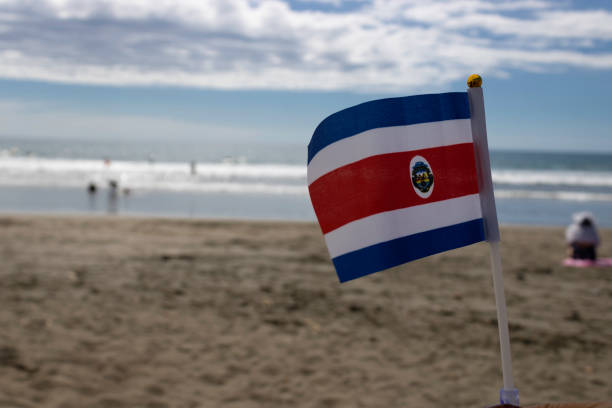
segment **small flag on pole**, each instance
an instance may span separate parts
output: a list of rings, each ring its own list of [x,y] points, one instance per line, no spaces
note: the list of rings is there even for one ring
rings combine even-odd
[[[485,236],[471,126],[468,95],[465,91],[375,100],[345,109],[326,118],[317,128],[308,147],[308,184],[312,203],[340,281],[344,282],[427,256],[485,240]]]
[[[500,239],[489,159],[481,76],[474,74],[468,78],[468,91],[394,98],[371,101],[338,112],[325,119],[316,129],[308,147],[307,179],[312,203],[340,281],[344,282],[430,255],[487,240],[490,246],[494,289],[496,302],[504,387],[500,391],[500,403],[519,407],[519,397],[513,381],[508,327],[499,244]]]

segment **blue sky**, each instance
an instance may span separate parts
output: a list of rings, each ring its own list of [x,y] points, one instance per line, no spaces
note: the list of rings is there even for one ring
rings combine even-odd
[[[305,146],[318,122],[335,111],[374,98],[465,89],[465,78],[474,71],[483,75],[490,147],[500,149],[612,151],[612,7],[605,1],[584,2],[524,0],[512,2],[475,0],[452,1],[374,0],[186,0],[177,2],[130,0],[81,1],[59,0],[0,0],[0,137],[127,139],[185,139],[287,142]]]

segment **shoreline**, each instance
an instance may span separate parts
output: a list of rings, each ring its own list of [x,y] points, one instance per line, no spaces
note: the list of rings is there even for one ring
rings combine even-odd
[[[231,223],[267,223],[312,224],[318,225],[317,221],[311,220],[272,218],[265,218],[217,217],[212,216],[208,217],[191,217],[178,215],[136,213],[117,214],[99,213],[93,213],[73,211],[59,212],[26,212],[8,211],[6,212],[0,211],[0,219],[7,218],[26,218],[30,217],[39,218],[79,218],[84,219],[91,218],[95,219],[122,220],[129,220],[131,221],[148,219],[154,221],[182,221],[187,222],[210,221],[219,221]],[[556,228],[554,225],[550,227]]]
[[[487,245],[481,243],[421,259],[409,264],[339,285],[317,223],[290,221],[109,217],[1,214],[0,219],[0,325],[0,401],[7,406],[66,407],[196,407],[205,406],[266,407],[442,406],[452,394],[455,406],[484,407],[496,404],[501,381],[495,310]],[[565,253],[562,227],[502,226],[502,260],[509,317],[514,379],[523,403],[612,400],[612,270],[604,268],[569,269],[560,265]],[[603,229],[601,255],[612,256],[612,229]]]
[[[196,216],[191,217],[182,215],[138,213],[120,213],[116,214],[83,212],[75,211],[56,212],[34,211],[0,211],[0,219],[5,218],[39,217],[42,218],[79,218],[110,219],[141,220],[146,219],[163,221],[166,220],[172,221],[173,220],[189,222],[208,221],[216,221],[246,223],[283,223],[307,225],[310,224],[318,225],[317,220],[296,219],[243,217],[215,216],[202,217]],[[531,224],[525,224],[499,223],[500,229],[548,229],[553,230],[557,229],[564,230],[569,224],[569,219],[567,225]],[[608,231],[612,231],[612,227],[598,227],[598,230],[603,232]]]
[[[170,217],[204,219],[213,218],[250,220],[255,219],[315,221],[316,217],[307,194],[302,195],[282,194],[226,192],[134,191],[127,195],[113,195],[103,190],[93,195],[87,194],[84,188],[36,187],[14,187],[0,186],[0,213],[51,214],[79,213],[85,215],[112,214],[151,217]],[[612,215],[609,202],[577,202],[565,200],[533,199],[520,199],[511,198],[495,200],[501,225],[540,225],[567,226],[571,221],[572,214],[581,211],[592,211],[598,226],[612,228]]]

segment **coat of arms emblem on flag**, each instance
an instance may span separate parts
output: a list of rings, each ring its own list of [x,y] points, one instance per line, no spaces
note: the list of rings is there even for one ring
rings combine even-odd
[[[415,191],[420,197],[425,198],[429,197],[433,189],[434,177],[431,169],[426,159],[420,156],[416,156],[410,161],[410,166],[412,179],[412,183],[415,189]]]

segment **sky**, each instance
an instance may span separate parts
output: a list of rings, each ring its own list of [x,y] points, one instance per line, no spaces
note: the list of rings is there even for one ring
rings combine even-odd
[[[482,74],[490,148],[501,149],[612,152],[612,2],[602,1],[375,0],[0,0],[0,138],[128,140],[168,139],[199,139],[207,143],[222,141],[307,144],[317,124],[332,112],[372,99],[416,94],[466,90],[466,78],[473,73]]]

